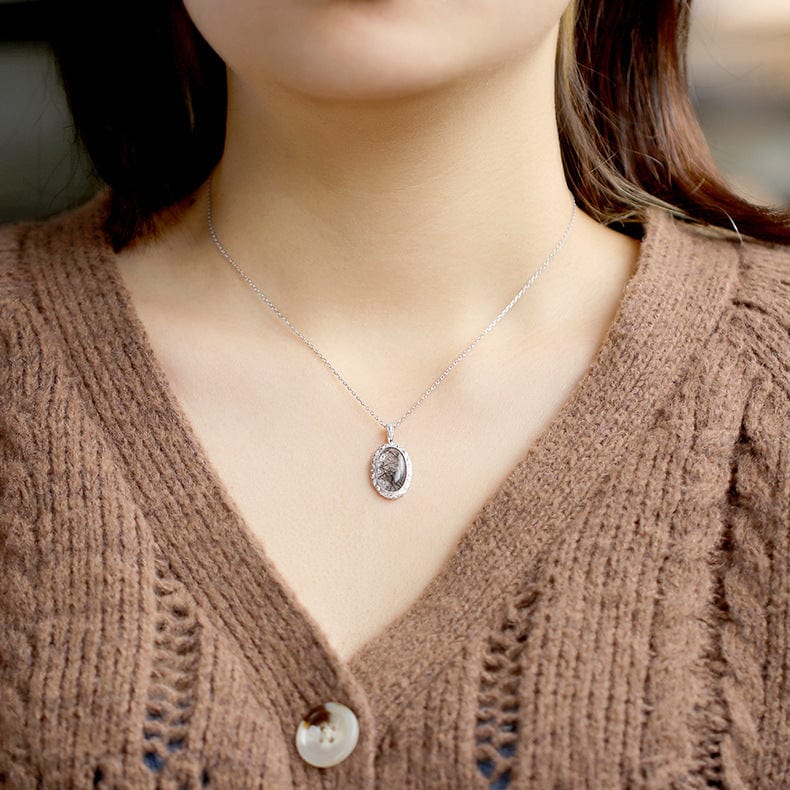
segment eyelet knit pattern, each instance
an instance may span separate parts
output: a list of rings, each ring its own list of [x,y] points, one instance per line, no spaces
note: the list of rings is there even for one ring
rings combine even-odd
[[[649,215],[638,266],[594,361],[551,423],[469,524],[443,568],[407,610],[347,661],[342,661],[252,535],[173,394],[126,292],[101,228],[108,195],[104,191],[82,206],[47,220],[0,228],[0,785],[15,788],[547,788],[790,788],[790,603],[790,249],[702,232],[655,210]],[[304,713],[329,699],[348,705],[360,722],[359,742],[342,763],[319,770],[299,758],[293,736]]]
[[[538,594],[536,590],[530,590],[522,596],[506,600],[506,609],[499,629],[489,635],[481,668],[480,685],[478,695],[478,714],[476,738],[476,757],[478,768],[489,780],[491,788],[502,788],[510,785],[513,766],[518,762],[515,750],[518,739],[520,682],[522,673],[521,661],[528,634],[529,619],[528,615]]]

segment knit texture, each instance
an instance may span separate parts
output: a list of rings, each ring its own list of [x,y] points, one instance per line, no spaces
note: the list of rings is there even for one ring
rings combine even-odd
[[[653,209],[647,221],[637,271],[625,286],[618,312],[591,364],[551,423],[472,520],[444,566],[410,608],[343,662],[253,537],[170,389],[101,231],[107,191],[49,220],[5,225],[0,237],[0,785],[16,788],[710,788],[790,788],[790,675],[788,671],[790,478],[790,249],[746,240],[715,238]],[[348,758],[333,767],[316,768],[301,759],[294,745],[295,730],[306,711],[331,699],[345,704],[359,717],[360,740]]]

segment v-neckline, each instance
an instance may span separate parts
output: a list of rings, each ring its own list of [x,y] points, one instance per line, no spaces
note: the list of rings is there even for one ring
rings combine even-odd
[[[695,241],[664,212],[650,208],[634,272],[627,281],[615,315],[592,360],[552,420],[466,527],[446,562],[408,608],[343,661],[318,624],[280,574],[223,483],[171,387],[119,270],[119,261],[100,229],[109,200],[106,187],[72,219],[76,249],[69,267],[53,267],[40,276],[63,280],[58,287],[67,295],[60,308],[75,323],[84,343],[99,351],[105,369],[84,381],[135,489],[140,508],[151,525],[153,537],[175,573],[212,619],[228,628],[255,669],[275,673],[277,680],[310,701],[315,689],[341,682],[355,686],[383,724],[438,666],[489,623],[489,616],[511,586],[540,580],[542,555],[568,537],[564,533],[601,475],[616,464],[635,428],[648,423],[660,397],[681,377],[682,366],[696,343],[713,328],[716,282],[690,251]],[[304,667],[304,679],[276,668],[290,666],[295,654]]]

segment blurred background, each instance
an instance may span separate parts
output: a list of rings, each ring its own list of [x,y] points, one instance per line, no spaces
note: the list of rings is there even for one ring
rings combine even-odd
[[[689,54],[691,92],[713,153],[721,169],[736,188],[758,202],[790,205],[790,0],[695,0]],[[99,186],[91,174],[90,162],[75,142],[66,105],[58,85],[54,64],[42,39],[41,8],[39,0],[0,0],[0,222],[48,216],[88,198]]]

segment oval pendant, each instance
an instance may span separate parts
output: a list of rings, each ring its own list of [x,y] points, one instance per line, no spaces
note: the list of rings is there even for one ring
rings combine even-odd
[[[409,487],[412,479],[412,465],[410,457],[406,450],[393,441],[392,434],[393,430],[392,425],[387,425],[388,441],[377,448],[371,462],[371,480],[377,492],[382,496],[389,499],[395,499],[405,494]]]

